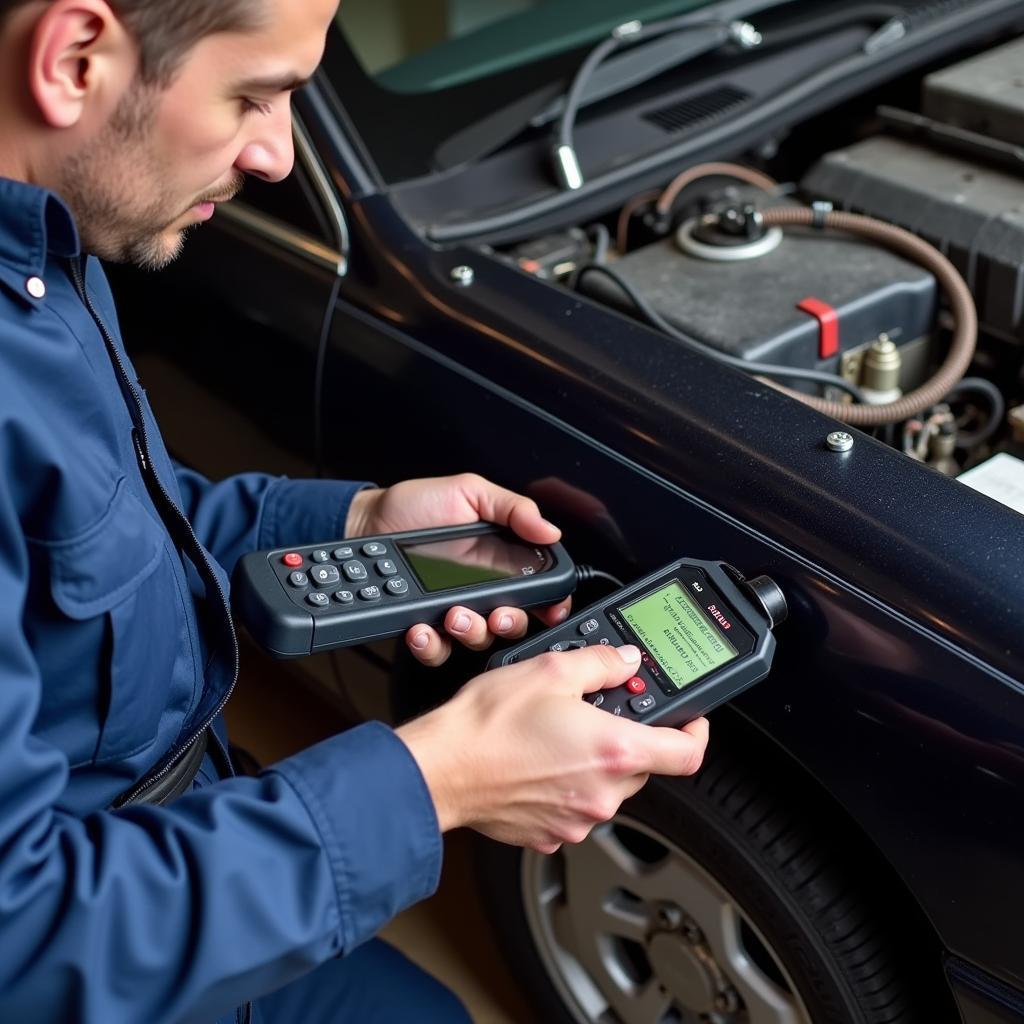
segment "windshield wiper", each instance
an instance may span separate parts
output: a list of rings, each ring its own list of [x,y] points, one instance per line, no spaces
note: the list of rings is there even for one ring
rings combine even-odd
[[[644,24],[639,21],[628,22],[618,27],[590,52],[578,70],[560,108],[553,158],[556,177],[564,190],[576,190],[582,187],[584,180],[573,142],[573,129],[578,110],[585,104],[618,92],[729,43],[733,43],[746,51],[758,47],[762,41],[761,35],[749,22],[714,19],[694,19],[691,14]],[[600,79],[596,79],[597,70],[615,51],[629,47],[629,61],[620,58]],[[637,46],[646,40],[655,40],[646,46]],[[656,65],[651,58],[656,55],[659,59]]]
[[[567,92],[557,82],[521,97],[514,103],[457,133],[440,145],[435,155],[435,164],[443,169],[480,159],[523,131],[524,126],[541,127],[564,116],[574,87],[583,74],[582,91],[576,103],[577,108],[594,103],[647,81],[664,72],[736,41],[738,35],[746,33],[747,49],[757,45],[757,32],[746,23],[694,18],[693,13],[644,25],[634,21],[616,29],[611,36],[594,49],[577,72]],[[627,48],[625,53],[613,54],[620,47]],[[593,54],[601,54],[595,62]]]
[[[579,104],[581,108],[646,82],[660,74],[720,48],[724,43],[735,41],[725,22],[716,22],[699,30],[675,32],[651,40],[645,46],[634,46],[622,53],[609,57],[595,69],[583,92]],[[541,127],[562,116],[568,97],[564,94],[530,119],[530,127]]]

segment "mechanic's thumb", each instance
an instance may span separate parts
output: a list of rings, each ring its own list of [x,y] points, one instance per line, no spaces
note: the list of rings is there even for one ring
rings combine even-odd
[[[617,647],[610,645],[596,645],[583,650],[567,653],[566,657],[574,657],[581,668],[576,679],[581,687],[581,694],[594,692],[601,689],[619,686],[636,673],[640,667],[641,659],[640,649],[632,645]]]

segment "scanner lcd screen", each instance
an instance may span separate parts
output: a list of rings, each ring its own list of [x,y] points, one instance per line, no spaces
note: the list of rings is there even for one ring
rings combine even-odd
[[[550,566],[550,558],[542,549],[522,543],[498,533],[487,533],[435,542],[400,544],[400,549],[426,591],[437,592],[490,582],[539,574]]]
[[[623,618],[673,685],[680,690],[707,674],[738,657],[738,652],[680,582],[675,580],[619,610]]]

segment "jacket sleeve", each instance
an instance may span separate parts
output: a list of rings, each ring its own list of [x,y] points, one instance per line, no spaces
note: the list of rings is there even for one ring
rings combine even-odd
[[[434,891],[440,867],[441,845],[433,804],[414,759],[392,731],[374,722],[327,740],[253,778],[234,779],[195,791],[167,808],[138,807],[77,818],[59,809],[69,770],[64,754],[32,734],[42,684],[22,626],[29,558],[9,493],[0,487],[0,950],[0,1021],[111,1023],[209,1020],[236,1005],[278,987],[368,938],[397,911]]]
[[[243,554],[259,549],[313,544],[342,538],[352,498],[357,492],[371,484],[322,480],[298,480],[255,473],[240,474],[214,484],[197,472],[175,464],[174,469],[183,502],[183,510],[190,520],[200,542],[230,574],[236,562]]]

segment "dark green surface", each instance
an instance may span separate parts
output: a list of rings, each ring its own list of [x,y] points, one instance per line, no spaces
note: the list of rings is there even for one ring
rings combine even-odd
[[[446,40],[379,73],[377,79],[381,85],[398,92],[415,93],[435,91],[482,78],[600,40],[618,25],[635,19],[651,21],[708,6],[711,0],[653,0],[647,3],[625,0],[590,0],[585,5],[576,0],[545,0],[531,10],[506,17],[459,37]],[[360,52],[359,40],[350,36],[354,51]],[[405,0],[413,5],[418,0]]]

